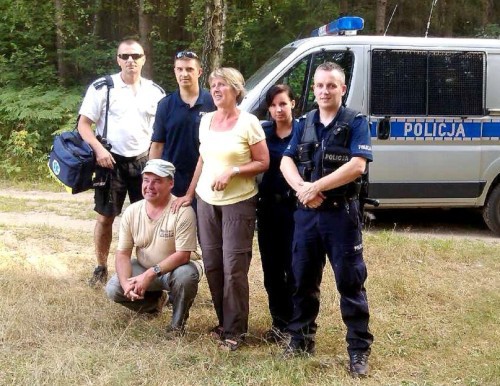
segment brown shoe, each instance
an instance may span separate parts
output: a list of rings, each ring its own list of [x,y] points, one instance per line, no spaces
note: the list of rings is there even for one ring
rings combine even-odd
[[[213,339],[218,340],[222,340],[224,332],[224,331],[223,327],[218,325],[219,326],[216,326],[210,330],[209,329],[209,334]]]

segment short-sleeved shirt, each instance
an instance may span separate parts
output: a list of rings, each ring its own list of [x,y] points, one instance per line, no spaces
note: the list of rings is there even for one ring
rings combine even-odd
[[[292,131],[287,137],[281,138],[276,135],[276,122],[266,122],[262,125],[266,136],[266,141],[270,157],[270,163],[269,168],[263,175],[261,183],[259,185],[259,196],[263,197],[275,195],[285,195],[291,190],[280,169],[280,165],[283,153],[292,139],[294,132],[298,130],[298,121],[294,120],[292,122]]]
[[[181,99],[179,90],[165,97],[159,102],[151,141],[165,144],[163,151],[162,158],[174,164],[176,168],[174,189],[171,191],[178,196],[183,196],[187,191],[195,170],[199,155],[199,127],[201,119],[204,114],[215,110],[215,106],[209,92],[205,89],[201,89],[200,94],[195,104],[191,107]]]
[[[265,135],[257,117],[242,110],[235,125],[231,130],[220,132],[210,130],[210,126],[214,113],[208,113],[202,119],[200,126],[200,152],[203,162],[203,168],[196,189],[197,194],[206,202],[212,205],[229,205],[249,199],[257,194],[257,188],[255,177],[249,177],[238,174],[232,178],[225,189],[221,191],[213,191],[211,187],[214,180],[219,176],[229,167],[244,165],[252,160],[250,146],[266,139]]]
[[[194,211],[192,207],[182,207],[175,213],[171,213],[171,203],[177,198],[172,195],[161,217],[155,220],[150,219],[146,211],[146,200],[142,200],[132,204],[125,210],[120,223],[119,238],[117,250],[132,250],[135,246],[137,260],[144,268],[149,268],[160,262],[172,254],[177,251],[196,251],[197,246],[196,225],[196,219]]]
[[[351,157],[361,157],[369,161],[373,160],[370,134],[367,121],[365,117],[360,114],[354,119],[351,129],[351,134],[350,139],[347,145],[350,151]],[[304,131],[306,120],[307,119],[303,118],[299,120],[299,126],[283,155],[290,157],[297,161],[297,146],[300,144]],[[313,121],[316,131],[317,137],[321,143],[327,133],[335,124],[344,107],[341,107],[333,121],[325,127],[320,121],[319,110],[315,113]]]
[[[108,118],[107,138],[112,147],[112,152],[125,157],[133,157],[145,152],[149,149],[152,130],[158,102],[164,95],[164,91],[157,85],[150,80],[141,78],[135,95],[131,86],[123,82],[120,73],[111,76],[115,85],[110,90],[110,98]],[[105,79],[101,78],[88,87],[79,114],[87,117],[96,124],[96,134],[102,135],[105,121],[107,88],[106,84],[98,89],[93,85]]]

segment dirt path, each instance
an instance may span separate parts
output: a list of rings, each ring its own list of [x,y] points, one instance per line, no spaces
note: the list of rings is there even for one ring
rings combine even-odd
[[[94,219],[85,220],[76,218],[70,215],[62,215],[49,210],[42,209],[30,212],[22,211],[23,212],[12,211],[4,212],[0,211],[0,224],[4,225],[13,224],[19,225],[24,224],[36,225],[63,228],[68,228],[74,230],[79,230],[92,231],[95,223]],[[0,192],[0,201],[3,197],[20,199],[32,202],[36,205],[36,201],[49,201],[63,205],[71,205],[79,207],[86,211],[92,209],[93,205],[93,191],[72,195],[66,192],[25,191],[10,189],[2,189]],[[119,221],[115,221],[114,228],[118,227]]]
[[[415,237],[465,238],[473,240],[478,240],[500,244],[500,238],[487,229],[478,211],[462,210],[412,209],[414,210],[380,210],[374,212],[375,216],[369,227],[369,232],[386,231],[392,231]],[[58,213],[42,207],[32,212],[10,210],[8,211],[0,211],[0,224],[30,224],[89,231],[93,231],[95,220],[91,219],[83,220],[71,215],[62,215],[60,209]],[[33,207],[37,208],[37,202],[45,202],[49,201],[53,204],[66,205],[73,208],[73,212],[81,208],[85,211],[91,211],[93,207],[93,192],[89,191],[75,195],[64,192],[24,191],[6,188],[8,189],[0,189],[0,200],[4,197],[21,199],[31,203]],[[115,231],[119,225],[119,221],[115,221],[114,227]]]

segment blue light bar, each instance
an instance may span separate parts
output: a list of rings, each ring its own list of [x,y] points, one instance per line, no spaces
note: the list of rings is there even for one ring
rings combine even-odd
[[[312,31],[311,36],[313,37],[331,35],[356,34],[356,30],[362,30],[364,26],[364,19],[360,17],[349,16],[347,17],[342,17],[318,28]]]

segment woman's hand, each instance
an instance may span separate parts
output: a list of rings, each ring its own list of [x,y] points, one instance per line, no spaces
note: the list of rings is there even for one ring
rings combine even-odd
[[[223,173],[214,180],[211,187],[213,191],[223,191],[227,186],[235,174],[233,168],[227,168]]]
[[[193,197],[187,194],[184,196],[179,197],[172,202],[171,207],[171,211],[172,213],[176,213],[179,209],[179,208],[184,207],[191,205],[192,201],[193,201]]]

